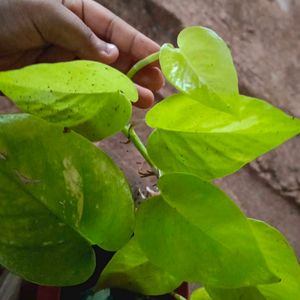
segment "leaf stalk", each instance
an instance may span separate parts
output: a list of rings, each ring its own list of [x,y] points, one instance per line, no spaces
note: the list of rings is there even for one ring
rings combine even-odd
[[[122,131],[123,134],[133,143],[136,148],[144,158],[147,162],[155,171],[157,174],[157,169],[151,160],[148,154],[148,152],[145,146],[135,131],[132,125],[130,124],[126,126],[125,127]]]
[[[159,58],[160,51],[158,51],[137,62],[132,68],[128,71],[127,76],[131,79],[142,69],[148,65],[160,59]]]

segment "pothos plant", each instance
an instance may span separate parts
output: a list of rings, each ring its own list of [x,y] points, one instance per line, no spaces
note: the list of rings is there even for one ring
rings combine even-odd
[[[203,27],[191,27],[182,31],[178,38],[178,49],[166,43],[160,51],[139,62],[125,75],[106,65],[90,61],[79,61],[51,64],[42,64],[0,73],[0,90],[7,96],[25,113],[0,115],[0,263],[13,272],[32,282],[46,285],[65,286],[78,284],[90,277],[95,268],[95,256],[92,246],[96,245],[106,250],[116,252],[101,274],[94,291],[115,287],[127,289],[143,295],[158,295],[170,293],[184,281],[199,283],[205,286],[191,295],[193,299],[300,300],[300,269],[296,256],[280,232],[263,222],[247,218],[227,195],[211,182],[239,170],[244,165],[296,135],[300,132],[300,120],[288,115],[264,101],[239,94],[237,76],[230,52],[223,40],[211,30]],[[159,177],[158,181],[159,195],[148,199],[135,209],[130,189],[123,174],[109,156],[91,143],[106,138],[121,131],[130,139]],[[142,68],[158,59],[165,77],[179,92],[155,105],[146,115],[146,122],[153,130],[145,147],[130,124],[132,104],[139,97],[131,78]]]

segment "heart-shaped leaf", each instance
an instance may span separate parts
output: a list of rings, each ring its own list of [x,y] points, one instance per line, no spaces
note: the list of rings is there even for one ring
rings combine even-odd
[[[98,285],[99,289],[110,287],[120,288],[130,290],[143,295],[160,295],[168,293],[176,289],[182,282],[151,263],[142,251],[134,237],[122,248],[116,253],[102,272]]]
[[[100,63],[89,61],[73,61],[73,62],[49,64],[42,64],[30,66],[19,70],[0,72],[0,91],[13,100],[22,111],[27,112],[66,127],[74,127],[75,130],[93,140],[98,140],[113,134],[119,131],[127,124],[131,114],[131,101],[137,101],[137,92],[133,82],[123,74],[115,69],[106,65]]]
[[[295,254],[282,234],[274,228],[267,224],[256,220],[249,220],[260,247],[264,253],[267,263],[270,268],[277,276],[281,278],[281,282],[275,284],[259,285],[255,287],[251,287],[236,289],[219,289],[207,287],[209,293],[213,300],[237,300],[241,299],[250,300],[295,300],[300,299],[300,267]]]
[[[133,203],[128,185],[123,175],[119,169],[107,155],[82,137],[73,132],[65,133],[63,127],[55,125],[28,115],[0,115],[0,212],[1,216],[0,225],[0,263],[28,280],[49,285],[66,285],[79,283],[88,278],[95,266],[94,257],[91,245],[95,244],[107,250],[117,250],[127,242],[132,234],[134,219]]]
[[[261,283],[277,282],[278,280],[267,267],[265,260],[258,246],[247,219],[229,198],[215,186],[192,175],[182,174],[167,174],[160,178],[158,185],[162,195],[151,199],[142,204],[138,212],[135,235],[140,246],[151,262],[165,270],[174,276],[183,280],[202,283],[224,288],[246,286]]]
[[[178,36],[178,49],[168,44],[163,45],[160,52],[160,62],[162,70],[168,81],[180,91],[189,95],[203,104],[224,111],[231,110],[232,102],[229,102],[223,97],[227,95],[238,95],[238,81],[236,72],[230,52],[225,42],[213,31],[207,28],[197,26],[184,29]],[[201,97],[204,93],[206,97]]]
[[[168,98],[155,106],[147,115],[146,120],[148,125],[154,128],[158,128],[150,137],[148,143],[148,149],[150,157],[157,166],[164,172],[185,172],[195,174],[206,180],[210,180],[228,175],[238,170],[244,165],[277,146],[300,132],[300,120],[287,115],[278,109],[261,100],[242,96],[234,96],[239,108],[238,114],[234,115],[212,109],[185,95],[179,94]]]
[[[251,225],[257,240],[266,258],[267,263],[270,268],[277,276],[281,278],[281,282],[276,284],[264,285],[258,286],[258,290],[264,295],[267,300],[282,300],[289,299],[293,300],[300,299],[300,266],[297,257],[285,238],[278,230],[263,222],[255,220],[251,220]]]

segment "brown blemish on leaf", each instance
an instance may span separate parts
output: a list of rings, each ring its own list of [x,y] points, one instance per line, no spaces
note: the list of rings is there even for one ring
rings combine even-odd
[[[34,179],[32,179],[22,174],[18,171],[16,169],[15,173],[20,181],[24,184],[35,184],[40,183],[40,180]]]
[[[6,160],[7,158],[7,154],[2,152],[0,152],[0,160]]]

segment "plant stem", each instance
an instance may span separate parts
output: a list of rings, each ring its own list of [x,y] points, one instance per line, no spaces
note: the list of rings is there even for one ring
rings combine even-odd
[[[127,76],[131,79],[133,78],[135,74],[146,66],[158,60],[159,58],[159,54],[160,52],[158,51],[139,61],[128,71]]]
[[[136,148],[155,172],[155,174],[159,174],[158,170],[152,162],[148,154],[147,150],[145,146],[133,128],[132,124],[128,124],[122,131],[122,133],[134,144]],[[158,51],[139,61],[128,71],[127,76],[127,77],[131,79],[133,78],[135,74],[148,65],[158,60],[159,58],[159,51]]]
[[[152,162],[149,156],[146,148],[133,128],[130,124],[126,126],[125,127],[122,131],[122,132],[135,146],[140,153],[148,163],[154,170],[158,170],[157,169]]]
[[[172,292],[171,295],[177,300],[185,300],[187,299],[182,296],[176,293]]]

